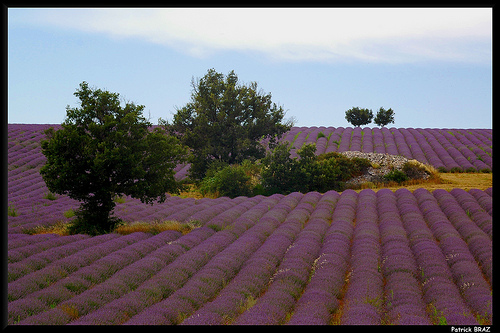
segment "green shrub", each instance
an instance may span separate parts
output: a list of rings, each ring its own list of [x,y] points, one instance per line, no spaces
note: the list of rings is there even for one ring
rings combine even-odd
[[[409,178],[413,179],[420,178],[423,173],[430,174],[426,169],[424,165],[421,163],[417,161],[408,161],[403,165],[403,169],[402,170],[408,177]]]
[[[68,210],[63,213],[63,214],[66,218],[70,218],[76,215],[75,214],[75,213],[73,209],[68,209]]]
[[[409,179],[407,175],[402,171],[395,169],[394,169],[384,176],[384,180],[385,179],[388,181],[394,181],[398,183],[401,183],[408,180]]]
[[[349,158],[342,154],[334,152],[322,154],[317,157],[318,162],[328,161],[333,162],[338,165],[340,174],[339,175],[340,179],[345,181],[358,176],[362,174],[370,167],[371,167],[371,163],[368,159],[355,157],[353,158]]]
[[[210,163],[206,172],[205,177],[212,177],[217,173],[230,165],[220,160],[215,160]]]
[[[211,169],[207,172],[207,176],[202,181],[200,185],[200,191],[204,194],[210,193],[233,198],[239,196],[249,196],[251,193],[251,185],[250,183],[251,177],[247,175],[243,167],[239,165],[233,165],[231,166],[226,166],[215,171]]]
[[[17,211],[17,210],[13,205],[9,205],[8,208],[8,216],[15,217],[20,215]]]
[[[355,157],[351,159],[351,160],[353,164],[353,169],[351,174],[353,178],[354,177],[360,176],[361,174],[365,173],[368,168],[371,167],[371,163],[368,159]]]
[[[53,193],[49,191],[50,192],[48,192],[42,197],[45,199],[51,200],[52,201],[56,199],[57,199],[56,195]]]
[[[344,155],[334,152],[319,155],[315,155],[316,148],[315,144],[307,144],[297,151],[300,158],[290,158],[290,149],[286,144],[282,144],[269,153],[262,161],[263,166],[262,179],[263,186],[268,194],[278,193],[287,194],[295,191],[299,191],[304,193],[312,191],[325,192],[331,190],[335,190],[340,191],[344,189],[344,182],[365,172],[371,165],[368,159],[356,158],[350,159]]]
[[[298,174],[296,159],[292,159],[290,155],[290,147],[288,143],[280,143],[261,160],[262,168],[261,176],[262,178],[262,185],[266,194],[271,194],[278,193],[287,194],[298,190],[297,179],[297,172]]]
[[[124,203],[126,202],[126,198],[125,196],[121,196],[115,195],[115,197],[113,199],[114,202],[117,203]]]

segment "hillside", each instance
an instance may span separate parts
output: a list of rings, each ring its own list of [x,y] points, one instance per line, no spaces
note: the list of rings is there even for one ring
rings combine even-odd
[[[460,168],[465,169],[470,168],[465,156],[478,168],[488,170],[492,167],[491,154],[491,142],[492,130],[446,130],[378,129],[342,128],[324,127],[314,128],[294,127],[283,139],[292,142],[295,147],[300,147],[305,143],[316,142],[318,154],[325,152],[355,150],[381,153],[400,154],[410,159],[414,158],[424,163],[435,162],[434,167],[439,168],[446,162],[450,170],[459,162],[463,163]],[[21,227],[32,228],[38,225],[51,225],[68,219],[62,214],[78,207],[79,203],[65,196],[52,197],[39,173],[40,168],[46,161],[40,149],[40,141],[44,136],[43,131],[47,128],[53,126],[57,128],[60,125],[8,124],[8,206],[23,217],[9,217],[9,232],[20,232]],[[150,206],[130,198],[126,198],[126,204],[118,205],[115,214],[126,221],[140,220],[153,220],[162,216],[156,213],[168,204]],[[478,186],[473,186],[474,182],[463,185],[455,180],[459,177],[464,177],[468,174],[445,174],[441,177],[451,184],[437,184],[437,188],[474,188],[485,189],[491,186],[491,174],[485,174],[487,179]],[[439,137],[438,133],[447,133],[449,139],[457,137],[463,141],[450,140],[457,146],[450,146],[450,142],[436,147],[437,140],[431,141],[442,158],[437,161],[435,150],[429,150],[429,145],[414,132],[431,134],[443,140],[444,134]],[[176,178],[181,179],[185,178],[189,169],[189,165],[179,165],[177,169]],[[134,215],[128,214],[127,205],[136,206]],[[441,153],[446,147],[456,159]],[[413,141],[408,137],[408,133],[413,133]],[[460,156],[456,155],[457,150],[464,152]],[[474,150],[477,154],[473,159],[471,154]],[[423,156],[422,151],[432,151]],[[400,138],[407,136],[403,144]],[[490,165],[485,167],[483,160]],[[486,178],[481,175],[476,178]],[[408,149],[414,152],[413,156]],[[485,142],[479,141],[479,137]]]
[[[316,142],[317,154],[332,152],[357,151],[378,153],[394,155],[400,155],[409,159],[415,159],[423,163],[431,165],[435,168],[444,171],[462,170],[479,171],[492,171],[492,129],[430,129],[396,128],[324,127],[293,127],[283,139],[293,143],[295,147],[299,148],[305,143]]]
[[[282,195],[208,199],[169,197],[164,204],[147,205],[129,197],[117,199],[115,214],[126,222],[171,220],[186,223],[192,221],[196,228],[185,234],[173,229],[159,233],[137,232],[127,235],[115,233],[100,236],[43,234],[29,235],[23,232],[39,227],[69,222],[79,203],[64,196],[50,194],[38,172],[44,161],[39,142],[47,125],[26,125],[8,124],[8,324],[127,324],[205,324],[396,324],[440,324],[465,325],[492,324],[492,305],[492,188],[487,181],[479,188],[452,182],[453,189],[385,189],[319,193],[315,192]],[[447,170],[492,171],[492,130],[440,129],[404,129],[292,128],[284,139],[299,147],[305,142],[316,142],[319,152],[355,150],[405,156]],[[462,177],[491,176],[491,173],[443,173],[443,178],[453,182]],[[177,178],[185,177],[188,166],[178,166]]]

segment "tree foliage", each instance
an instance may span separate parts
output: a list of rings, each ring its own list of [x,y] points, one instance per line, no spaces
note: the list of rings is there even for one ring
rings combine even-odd
[[[374,121],[377,125],[382,127],[390,123],[394,123],[394,115],[395,115],[394,111],[390,108],[386,111],[382,106],[377,113],[374,119]]]
[[[345,119],[350,123],[355,126],[359,126],[368,124],[372,121],[373,117],[373,113],[372,110],[357,107],[353,107],[345,112]]]
[[[174,168],[186,159],[188,152],[187,148],[182,146],[176,137],[170,136],[159,126],[150,132],[151,123],[143,116],[144,106],[127,103],[123,108],[120,104],[119,94],[90,88],[84,81],[74,94],[80,101],[80,106],[75,108],[67,107],[67,114],[60,130],[49,129],[45,132],[47,139],[41,141],[42,151],[48,160],[40,172],[49,190],[54,193],[65,194],[71,198],[82,202],[80,209],[76,214],[77,218],[73,226],[73,231],[97,234],[112,231],[120,220],[109,215],[115,206],[114,196],[129,195],[146,203],[152,203],[156,200],[163,202],[166,198],[166,192],[179,193],[180,185],[174,178]]]
[[[227,165],[216,169],[211,172],[209,171],[203,180],[200,185],[200,190],[202,194],[212,193],[221,196],[226,196],[232,198],[239,196],[249,196],[252,194],[252,190],[250,182],[251,178],[247,173],[244,167],[235,163],[234,165]]]
[[[316,144],[307,144],[297,151],[299,157],[295,158],[291,158],[290,151],[291,148],[288,143],[281,143],[274,148],[266,157],[261,160],[262,164],[262,183],[264,190],[267,194],[278,193],[287,194],[296,191],[305,193],[311,191],[326,192],[330,190],[343,190],[344,182],[354,177],[361,175],[371,164],[367,159],[357,158],[350,159],[341,154],[333,152],[319,155],[315,155],[316,149]]]
[[[192,177],[196,179],[202,179],[210,165],[213,161],[221,161],[230,164],[240,163],[246,159],[258,159],[265,156],[265,149],[260,143],[261,139],[268,138],[273,145],[276,138],[290,129],[291,124],[282,123],[285,112],[282,107],[272,102],[270,93],[266,94],[258,90],[257,83],[253,82],[248,85],[239,84],[237,75],[232,71],[226,76],[211,69],[204,77],[192,82],[191,101],[177,111],[174,115],[172,124],[165,122],[166,127],[172,133],[178,136],[180,140],[192,149],[191,167],[190,172]]]
[[[279,144],[261,160],[262,166],[262,174],[261,172],[263,186],[268,193],[281,193],[285,194],[300,190],[299,189],[298,170],[296,160],[291,158],[289,143],[285,142]]]

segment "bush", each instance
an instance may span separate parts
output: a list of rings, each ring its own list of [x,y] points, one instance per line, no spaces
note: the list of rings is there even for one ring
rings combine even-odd
[[[384,180],[385,179],[388,181],[394,181],[398,183],[401,183],[408,180],[409,179],[407,175],[402,171],[395,169],[394,169],[384,176]]]
[[[414,160],[410,160],[403,165],[403,169],[401,170],[409,177],[407,178],[416,179],[423,178],[424,174],[430,175],[430,173],[423,164],[419,162]]]
[[[353,166],[353,168],[351,174],[352,177],[356,177],[361,175],[367,171],[370,166],[371,168],[371,163],[368,159],[355,157],[351,159]]]
[[[18,213],[16,208],[12,205],[9,205],[8,208],[8,216],[10,216],[14,217],[19,216],[19,213]]]
[[[42,197],[45,199],[51,200],[52,201],[57,199],[56,195],[53,193],[49,191],[50,192],[48,192]]]
[[[356,158],[351,159],[341,154],[333,152],[319,155],[315,155],[316,148],[315,144],[307,144],[297,151],[300,158],[290,158],[290,148],[287,144],[282,144],[269,153],[263,161],[263,170],[262,174],[263,186],[267,194],[278,193],[287,194],[295,191],[299,191],[304,193],[312,191],[325,192],[332,190],[342,191],[344,187],[344,182],[354,177],[361,175],[371,164],[368,159]]]
[[[335,152],[329,152],[331,153],[322,154],[317,157],[317,161],[321,162],[326,161],[335,162],[339,167],[340,175],[340,179],[345,181],[351,178],[356,177],[362,174],[370,167],[371,167],[371,163],[368,159],[355,157],[353,158],[349,158],[342,154]]]
[[[70,218],[76,215],[75,214],[75,213],[73,209],[68,209],[68,210],[63,213],[63,214],[66,218]]]
[[[290,156],[290,145],[287,143],[280,143],[261,160],[262,166],[262,170],[261,174],[262,180],[262,185],[266,194],[282,193],[287,194],[298,190],[297,172],[298,174],[296,159],[292,159]]]
[[[231,166],[226,166],[221,168],[218,166],[211,168],[207,173],[207,177],[204,178],[200,185],[200,190],[204,195],[208,193],[234,198],[238,196],[249,196],[252,192],[250,183],[251,177],[247,175],[243,167],[239,165],[233,165]]]

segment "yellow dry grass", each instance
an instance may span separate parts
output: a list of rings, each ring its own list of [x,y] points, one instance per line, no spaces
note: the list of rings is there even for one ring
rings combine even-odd
[[[51,226],[38,226],[31,229],[24,229],[23,232],[27,234],[33,235],[40,234],[57,234],[63,236],[67,236],[70,234],[68,229],[69,225],[60,221],[55,224]]]
[[[372,189],[376,191],[382,188],[387,188],[394,191],[400,188],[407,188],[408,190],[413,191],[419,188],[424,188],[430,191],[437,189],[444,189],[449,191],[455,188],[460,188],[465,190],[476,189],[484,190],[493,186],[493,177],[492,173],[439,173],[438,178],[431,179],[430,181],[418,182],[414,182],[410,181],[405,184],[400,185],[396,183],[391,183],[378,187]],[[361,190],[355,190],[358,192]]]
[[[196,221],[191,221],[184,223],[176,221],[155,221],[145,222],[139,221],[118,226],[114,231],[115,232],[124,235],[130,234],[136,232],[142,232],[156,234],[169,230],[173,230],[181,232],[183,234],[187,234],[192,230],[201,226],[201,224]],[[70,223],[59,222],[51,226],[38,226],[34,228],[24,230],[23,232],[31,235],[40,234],[46,234],[50,233],[65,236],[69,235],[69,229]]]
[[[128,224],[122,225],[116,228],[114,232],[124,235],[136,232],[147,232],[151,233],[156,234],[169,230],[174,230],[186,234],[193,229],[201,226],[198,222],[194,221],[190,221],[186,223],[182,223],[177,221],[154,221],[150,222],[135,222]]]
[[[442,185],[446,185],[445,189],[460,188],[467,190],[475,188],[482,190],[486,189],[493,186],[493,173],[441,173],[441,178],[446,182]]]

